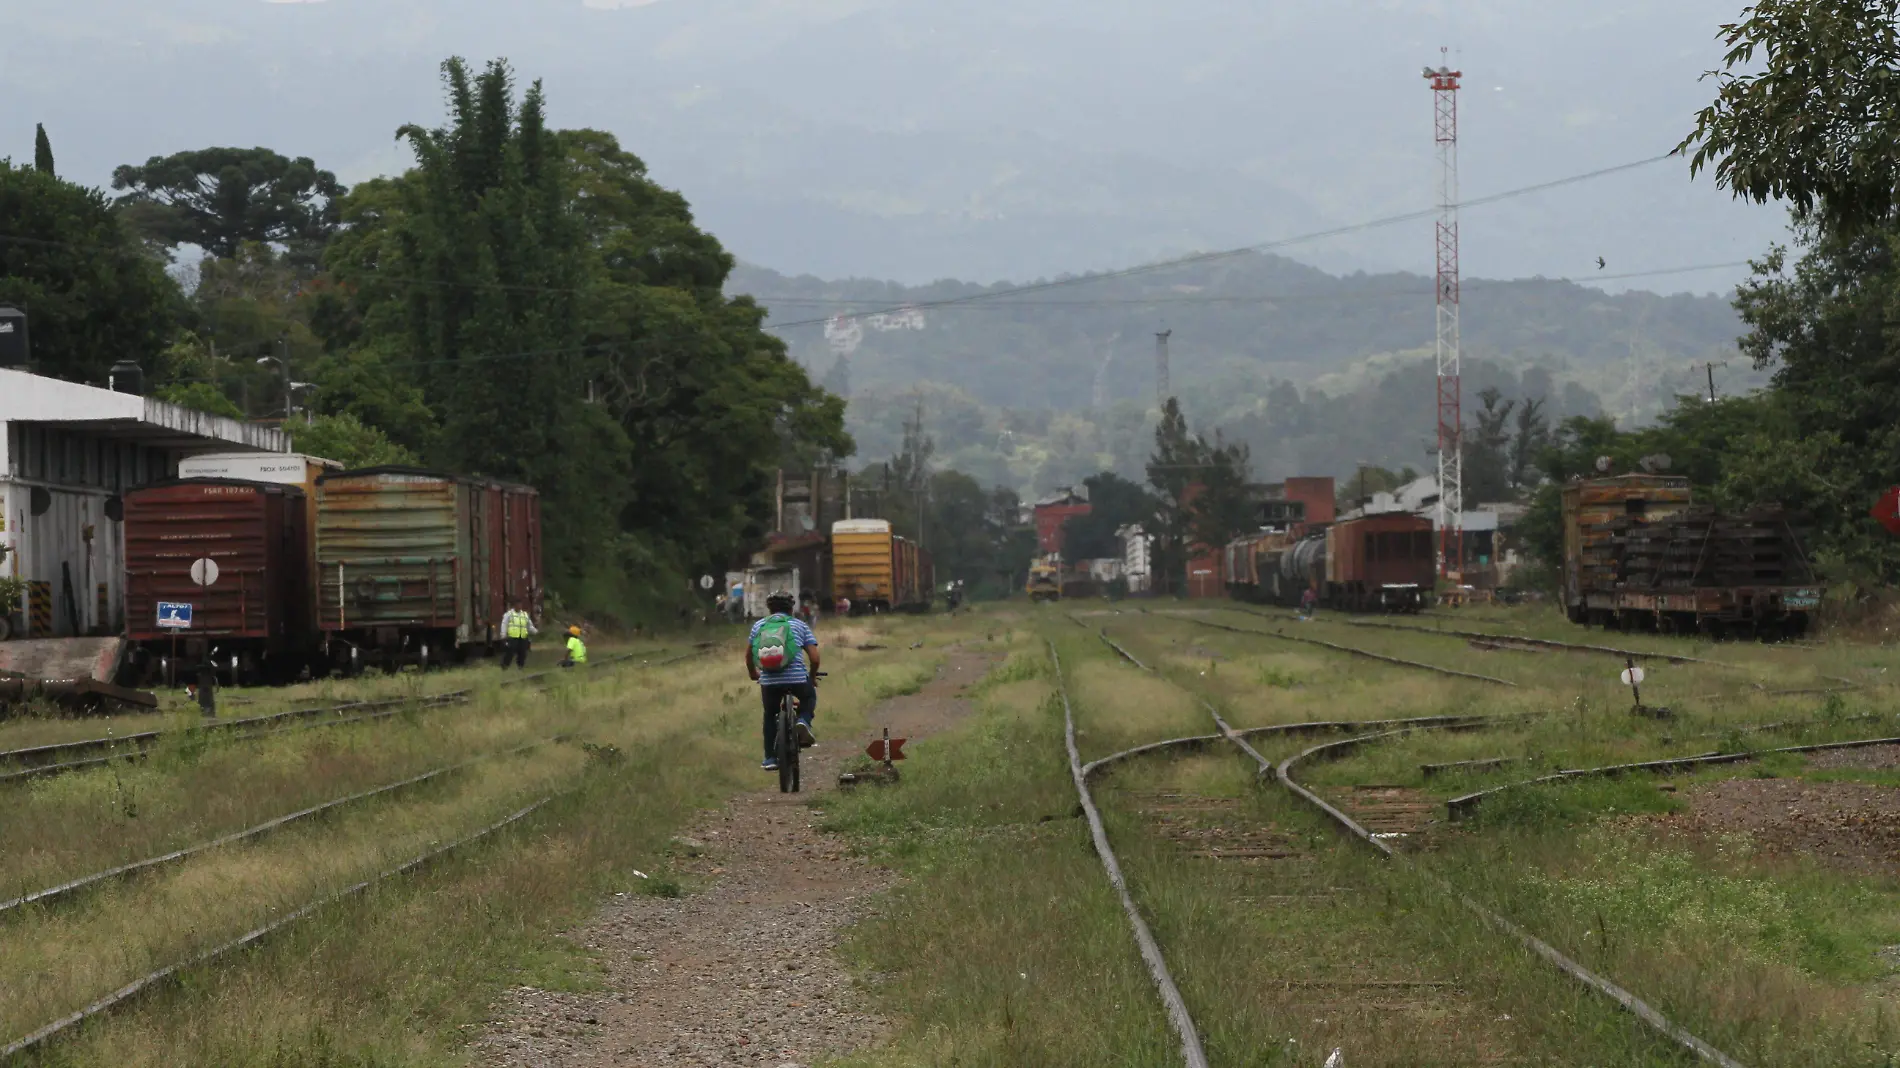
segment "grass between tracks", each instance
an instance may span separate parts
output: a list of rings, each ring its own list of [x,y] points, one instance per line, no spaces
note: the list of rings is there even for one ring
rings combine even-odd
[[[1894,770],[1809,770],[1798,757],[1776,756],[1752,763],[1604,780],[1581,780],[1509,791],[1487,802],[1470,825],[1428,832],[1427,863],[1562,949],[1627,986],[1683,1025],[1751,1066],[1841,1065],[1890,1066],[1900,1061],[1899,978],[1891,947],[1900,941],[1900,880],[1828,867],[1823,855],[1764,847],[1746,832],[1675,831],[1665,815],[1694,807],[1698,789],[1724,780],[1798,776],[1808,782],[1854,782],[1891,790]],[[1644,701],[1670,705],[1675,715],[1665,721],[1631,715],[1628,691],[1615,683],[1616,660],[1603,656],[1477,650],[1457,639],[1321,623],[1299,630],[1354,646],[1519,680],[1518,692],[1461,683],[1460,700],[1430,711],[1534,713],[1526,722],[1477,733],[1423,732],[1362,747],[1339,761],[1304,766],[1301,780],[1349,805],[1353,784],[1388,783],[1438,799],[1566,768],[1900,734],[1884,685],[1831,694],[1774,695],[1737,687],[1775,688],[1832,674],[1877,679],[1892,650],[1842,644],[1818,648],[1724,645],[1695,651],[1744,663],[1744,668],[1650,663]],[[1138,635],[1148,649],[1172,648],[1193,633],[1200,670],[1217,663],[1219,677],[1247,677],[1247,658],[1271,653],[1276,641],[1198,629],[1177,618]],[[1248,695],[1198,673],[1195,657],[1158,656],[1165,671],[1242,706]],[[1507,757],[1504,768],[1426,779],[1420,764]],[[1557,633],[1555,638],[1685,649],[1688,643],[1645,636]],[[1321,701],[1365,685],[1322,677],[1294,679],[1290,689],[1310,688]],[[1809,818],[1767,801],[1773,816],[1798,826]],[[1361,670],[1341,656],[1338,672]]]
[[[1201,757],[1144,759],[1097,779],[1096,791],[1137,899],[1154,926],[1216,1065],[1318,1065],[1332,1046],[1344,1046],[1353,1065],[1526,1063],[1673,1064],[1674,1056],[1621,1016],[1580,993],[1405,877],[1341,846],[1321,825],[1254,783],[1251,765],[1218,748]],[[1062,712],[1039,644],[1022,644],[978,691],[979,715],[908,769],[901,789],[860,793],[829,804],[829,823],[912,876],[878,917],[859,928],[851,948],[905,1032],[888,1048],[847,1061],[852,1065],[1157,1065],[1177,1062],[1175,1043],[1080,820],[1061,742]],[[1206,713],[1178,690],[1122,664],[1092,637],[1051,618],[1047,628],[1061,650],[1087,758],[1134,744],[1212,729]],[[1139,791],[1163,786],[1233,802],[1223,822],[1279,826],[1305,857],[1282,867],[1187,859],[1139,814]]]
[[[14,1035],[189,950],[223,941],[271,916],[488,823],[532,798],[555,791],[557,802],[515,827],[305,920],[250,951],[202,969],[48,1049],[43,1063],[83,1065],[229,1064],[290,1066],[460,1064],[497,991],[511,982],[568,990],[596,981],[586,954],[556,933],[584,919],[605,894],[637,888],[633,869],[663,870],[670,836],[698,810],[755,781],[758,712],[754,691],[737,669],[735,647],[656,672],[606,669],[560,679],[553,691],[504,691],[503,705],[450,711],[472,722],[507,719],[513,705],[538,705],[536,719],[569,723],[591,750],[568,744],[500,763],[248,846],[224,850],[32,915],[0,920],[0,1021]],[[852,677],[862,667],[875,688],[904,685],[905,672],[880,669],[890,657],[827,651],[827,666],[842,684],[827,691],[829,714],[849,718],[868,700]],[[155,771],[184,772],[161,761]]]

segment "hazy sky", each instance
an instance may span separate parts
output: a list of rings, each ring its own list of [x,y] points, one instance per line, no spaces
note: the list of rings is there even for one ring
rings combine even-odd
[[[441,117],[436,65],[446,56],[509,57],[523,77],[544,79],[556,123],[608,128],[694,203],[702,221],[742,258],[784,271],[902,278],[1016,279],[1113,267],[1192,250],[1240,246],[1430,206],[1433,194],[1431,97],[1419,72],[1446,46],[1468,77],[1462,99],[1462,192],[1470,198],[1656,155],[1675,146],[1712,90],[1697,78],[1720,57],[1715,31],[1742,0],[1141,0],[314,0],[10,0],[0,86],[0,153],[29,158],[34,121],[47,123],[63,175],[103,186],[114,164],[211,144],[260,144],[316,159],[350,182],[403,167],[394,128]],[[1601,255],[1612,274],[1737,261],[1759,253],[1784,230],[1780,209],[1739,205],[1677,160],[1465,213],[1465,271],[1470,276],[1591,276]],[[1430,223],[1411,223],[1283,249],[1327,269],[1431,269]],[[1742,275],[1735,268],[1631,280],[1643,288],[1717,290]]]

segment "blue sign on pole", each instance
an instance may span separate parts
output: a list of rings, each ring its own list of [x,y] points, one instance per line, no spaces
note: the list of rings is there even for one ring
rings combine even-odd
[[[157,605],[157,618],[156,625],[161,628],[189,629],[192,625],[193,605],[189,603],[160,601]]]

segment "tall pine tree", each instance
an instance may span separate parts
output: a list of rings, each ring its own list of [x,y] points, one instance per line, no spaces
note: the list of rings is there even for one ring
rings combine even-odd
[[[55,164],[49,138],[42,124],[36,124],[34,166],[38,172],[51,176],[55,176]]]

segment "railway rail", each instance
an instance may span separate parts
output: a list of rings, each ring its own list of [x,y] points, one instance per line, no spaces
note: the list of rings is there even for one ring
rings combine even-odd
[[[1177,613],[1164,613],[1197,625],[1241,634],[1313,645],[1348,654],[1405,667],[1427,671],[1450,677],[1467,679],[1510,688],[1518,687],[1517,682],[1401,658],[1314,638],[1231,626]]]
[[[1511,937],[1566,976],[1620,1006],[1665,1039],[1718,1068],[1744,1068],[1739,1062],[1669,1019],[1638,996],[1574,960],[1515,923],[1474,900],[1443,879],[1417,865],[1355,819],[1297,781],[1293,770],[1308,760],[1339,755],[1366,744],[1423,730],[1446,729],[1483,729],[1506,717],[1443,717],[1453,722],[1390,727],[1312,746],[1274,765],[1235,732],[1209,701],[1147,665],[1100,629],[1097,635],[1116,654],[1138,668],[1181,688],[1206,708],[1225,737],[1258,765],[1260,777],[1273,779],[1362,844],[1390,862],[1402,864],[1434,888],[1446,894],[1490,928]],[[1161,751],[1170,742],[1131,749],[1128,753]],[[1206,738],[1178,739],[1174,744],[1205,743]]]
[[[342,889],[309,902],[239,936],[144,975],[80,1009],[0,1047],[0,1063],[39,1049],[85,1022],[127,1004],[171,978],[258,943],[274,933],[382,883],[417,870],[438,859],[513,826],[563,795],[562,791],[542,797],[502,819]],[[100,883],[182,860],[207,851],[271,833],[287,825],[342,807],[431,781],[484,761],[523,752],[562,739],[556,736],[440,768],[367,791],[345,796],[179,850],[98,872],[0,904],[0,913],[35,903],[44,903]],[[678,663],[706,651],[710,643],[651,665]],[[547,671],[508,680],[504,685],[519,685],[558,673]],[[642,653],[627,653],[596,661],[601,664],[622,663]],[[466,697],[472,690],[436,697]],[[87,765],[117,758],[109,757],[82,762]]]
[[[1589,643],[1576,643],[1512,634],[1340,617],[1327,620],[1352,627],[1403,631],[1498,643],[1502,646],[1521,645],[1572,652],[1590,653],[1636,660],[1659,660],[1671,663],[1690,663],[1729,668],[1739,668],[1744,666],[1726,661],[1667,652],[1637,650]],[[1287,620],[1295,617],[1282,614],[1265,612],[1238,604],[1225,606],[1228,610],[1273,620]]]
[[[360,802],[387,795],[445,777],[489,760],[515,755],[564,740],[567,736],[557,735],[494,753],[484,754],[462,762],[441,767],[385,785],[347,795],[268,820],[260,824],[162,854],[102,870],[43,889],[0,902],[0,916],[33,903],[46,904],[100,883],[172,864],[209,851],[261,837],[298,822]]]
[[[45,1046],[49,1041],[94,1018],[126,1004],[171,978],[258,943],[272,934],[340,902],[359,895],[374,886],[419,869],[433,861],[512,826],[546,806],[560,795],[548,795],[481,829],[427,851],[399,865],[306,904],[224,943],[149,973],[70,1014],[53,1021],[0,1048],[0,1061],[8,1061]]]
[[[389,718],[406,709],[439,707],[471,700],[477,689],[469,687],[437,694],[395,697],[294,710],[194,726],[191,730],[217,734],[232,733],[257,737],[306,728],[341,726]],[[0,766],[25,764],[29,766],[0,773],[0,786],[146,757],[158,742],[178,732],[156,730],[121,736],[111,736],[0,751]],[[551,669],[505,679],[500,686],[518,686],[559,674]],[[650,653],[623,653],[597,659],[596,666],[616,665],[641,655],[653,656],[667,651],[663,648]],[[657,667],[682,661],[705,651],[702,646],[651,665]]]

